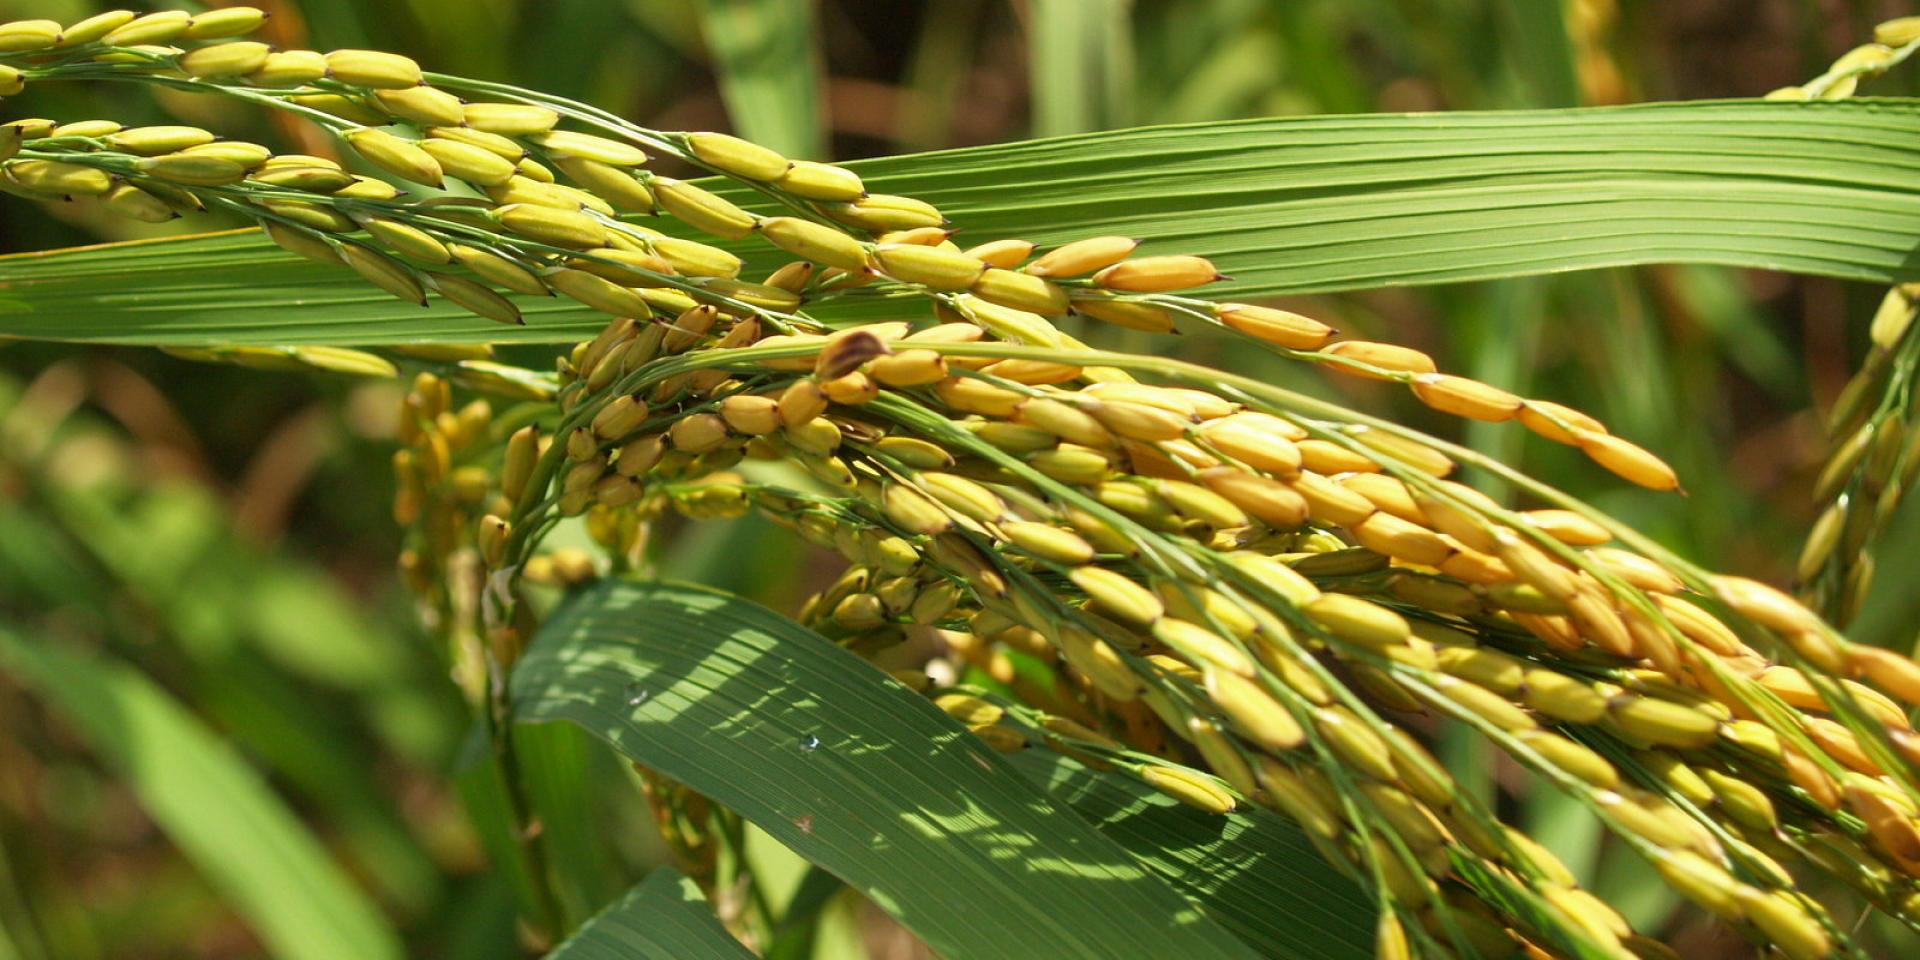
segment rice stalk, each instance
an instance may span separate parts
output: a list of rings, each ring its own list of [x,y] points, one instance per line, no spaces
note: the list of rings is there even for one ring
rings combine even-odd
[[[1890,288],[1872,320],[1868,355],[1837,397],[1826,423],[1829,447],[1812,494],[1821,511],[1803,546],[1795,568],[1801,597],[1837,625],[1844,626],[1858,613],[1873,583],[1875,551],[1904,495],[1920,471],[1920,435],[1912,434],[1908,425],[1915,417],[1913,382],[1916,359],[1920,359],[1920,337],[1913,336],[1914,298],[1920,291],[1910,284]],[[1837,60],[1825,73],[1804,85],[1779,89],[1767,95],[1776,99],[1841,99],[1853,95],[1860,81],[1875,77],[1908,58],[1920,44],[1913,17],[1880,24],[1874,41],[1854,48]]]
[[[545,376],[498,366],[485,356],[211,348],[198,358],[389,376],[416,371],[401,411],[394,519],[409,531],[400,572],[505,756],[505,679],[536,625],[528,584],[568,585],[636,567],[654,520],[671,511],[699,520],[758,511],[850,564],[799,616],[830,639],[886,665],[935,637],[941,653],[895,672],[995,749],[1052,748],[1217,814],[1251,802],[1281,811],[1382,900],[1381,954],[1666,956],[1538,846],[1452,782],[1410,729],[1418,716],[1467,725],[1593,814],[1698,907],[1795,959],[1862,955],[1843,924],[1800,890],[1788,865],[1833,877],[1900,922],[1920,930],[1920,747],[1907,716],[1920,699],[1920,665],[1849,641],[1818,615],[1772,587],[1699,569],[1578,501],[1471,450],[1315,398],[1188,363],[1087,348],[1054,325],[1074,313],[1149,332],[1206,323],[1333,374],[1399,382],[1430,408],[1479,422],[1515,421],[1651,491],[1679,490],[1673,469],[1584,413],[1441,372],[1427,355],[1394,344],[1349,340],[1299,314],[1193,296],[1220,274],[1200,257],[1137,254],[1135,238],[1091,237],[1044,252],[1015,237],[960,250],[939,210],[910,198],[867,194],[856,175],[719,134],[657,131],[540,93],[424,72],[409,59],[372,51],[275,51],[237,39],[255,19],[227,7],[216,21],[184,15],[0,26],[0,83],[105,80],[213,91],[311,119],[391,177],[436,189],[457,180],[471,195],[418,198],[315,157],[287,157],[190,127],[124,129],[112,121],[16,121],[0,129],[0,186],[40,200],[82,196],[141,220],[214,209],[253,218],[280,245],[413,302],[436,294],[504,324],[521,322],[504,291],[565,296],[615,318]],[[1860,400],[1865,439],[1846,443],[1834,493],[1897,501],[1905,386],[1895,407]],[[805,309],[873,286],[923,298],[921,319],[830,330]],[[640,224],[658,212],[722,240],[754,236],[800,259],[759,282],[741,280],[732,254]],[[651,155],[673,156],[748,185],[781,212],[770,217],[644,167]],[[1854,52],[1800,94],[1841,97],[1920,43]],[[1499,475],[1544,505],[1511,511],[1453,479],[1461,466]],[[1909,376],[1911,302],[1896,290],[1905,320],[1885,322],[1887,380]],[[605,555],[542,548],[544,533],[577,516]],[[455,405],[454,385],[525,402],[498,415],[487,398]],[[1828,563],[1866,547],[1843,517]],[[975,667],[998,688],[962,685],[956,667]]]

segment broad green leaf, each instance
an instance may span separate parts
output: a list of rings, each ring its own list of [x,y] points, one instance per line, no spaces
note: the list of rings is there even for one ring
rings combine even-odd
[[[1722,264],[1884,282],[1920,279],[1920,101],[1852,100],[1837,103],[1701,102],[1573,110],[1307,117],[1148,128],[887,158],[853,164],[875,190],[915,195],[936,203],[975,241],[1018,235],[1045,244],[1106,232],[1147,238],[1146,253],[1187,252],[1210,256],[1235,279],[1208,290],[1221,298],[1452,282],[1658,262]],[[571,340],[599,329],[603,317],[553,297],[522,301],[527,326],[507,329],[440,304],[424,310],[387,297],[349,273],[295,260],[249,232],[0,258],[0,335],[143,344]],[[850,306],[818,308],[828,318],[887,317],[925,309],[869,294]],[[750,239],[748,276],[758,276],[783,258]]]
[[[125,780],[150,816],[260,937],[271,955],[288,960],[401,957],[401,945],[375,905],[330,861],[328,853],[230,748],[156,685],[130,667],[95,654],[83,657],[0,629],[0,667],[47,700]]]
[[[1049,751],[1027,750],[1010,758],[1015,768],[1073,810],[1263,956],[1308,960],[1367,960],[1372,954],[1377,908],[1369,895],[1325,861],[1291,822],[1260,807],[1248,807],[1222,818],[1197,811],[1126,777],[1097,772]]]
[[[849,652],[763,607],[702,587],[613,580],[573,596],[551,616],[515,670],[510,689],[519,722],[571,720],[606,740],[621,753],[722,802],[799,854],[838,875],[952,960],[983,958],[1158,956],[1250,957],[1245,947],[1082,820],[1056,805],[946,715]]]
[[[816,43],[812,0],[699,0],[701,25],[730,119],[739,135],[795,158],[825,159],[827,155],[821,120],[820,88],[823,72]]]
[[[669,868],[660,867],[620,899],[585,923],[578,932],[548,955],[549,960],[743,960],[754,956],[729,935],[715,918],[697,884]]]

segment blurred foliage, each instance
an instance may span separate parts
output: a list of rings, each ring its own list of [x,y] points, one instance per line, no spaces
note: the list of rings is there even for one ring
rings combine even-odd
[[[489,870],[468,816],[483,821],[493,781],[482,760],[454,785],[466,714],[394,586],[386,449],[393,389],[194,365],[149,352],[16,345],[0,350],[0,620],[24,636],[137,667],[233,745],[394,920],[412,954],[455,958],[518,957],[512,872]],[[284,47],[376,46],[412,55],[436,69],[539,87],[669,129],[733,129],[789,151],[839,159],[1142,124],[1308,113],[1545,107],[1756,95],[1815,74],[1882,19],[1915,11],[1896,0],[932,0],[269,0],[268,39]],[[1467,428],[1467,441],[1583,497],[1710,566],[1784,580],[1811,513],[1807,495],[1822,452],[1818,414],[1853,368],[1878,291],[1834,281],[1698,268],[1651,268],[1307,299],[1289,306],[1435,353],[1444,367],[1533,395],[1578,402],[1681,469],[1690,502],[1627,491],[1566,450],[1496,426]],[[261,949],[253,934],[141,808],[106,756],[55,710],[0,678],[0,957],[251,956]],[[1670,901],[1570,803],[1529,796],[1524,778],[1461,742],[1451,755],[1466,786],[1530,803],[1521,818],[1605,897],[1692,956],[1735,955],[1700,929],[1660,929]],[[542,744],[575,768],[547,772],[540,801],[618,827],[579,835],[621,838],[563,892],[576,921],[664,858],[626,774],[605,756]],[[762,522],[739,521],[662,536],[661,567],[786,608],[834,571]],[[199,122],[307,153],[330,149],[312,134],[195,97],[148,99],[106,85],[35,92],[6,104],[7,115]],[[761,836],[744,851],[794,901],[836,897],[806,941],[815,956],[913,956],[921,948]],[[190,228],[144,227],[6,200],[0,251],[33,250]],[[1920,617],[1920,595],[1888,576],[1858,622],[1856,639],[1907,648]],[[1299,382],[1439,432],[1458,429],[1386,390]],[[105,6],[82,0],[0,0],[0,18],[78,19]],[[1920,520],[1905,510],[1885,555],[1920,549]],[[1221,344],[1192,343],[1191,360],[1243,367]],[[1866,93],[1920,92],[1911,69],[1878,81]]]

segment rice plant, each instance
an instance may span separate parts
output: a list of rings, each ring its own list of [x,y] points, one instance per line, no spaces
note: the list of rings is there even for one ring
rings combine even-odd
[[[1920,17],[1890,21],[1814,80],[1755,99],[1576,112],[1389,116],[1160,128],[909,158],[930,190],[886,192],[899,175],[793,157],[734,134],[658,129],[536,89],[435,72],[388,51],[280,49],[249,38],[266,14],[231,7],[0,24],[0,93],[78,82],[232,101],[325,133],[347,159],[278,151],[203,127],[74,116],[0,125],[0,188],[27,203],[81,202],[136,221],[227,217],[241,232],[0,261],[9,337],[143,343],[207,364],[400,381],[390,517],[405,534],[396,565],[424,633],[473,718],[470,808],[494,869],[509,873],[525,946],[559,956],[808,956],[820,904],[778,907],[746,841],[748,823],[811,865],[806,883],[856,889],[941,956],[1675,957],[1526,830],[1507,799],[1460,786],[1433,744],[1462,737],[1495,751],[1511,775],[1580,807],[1700,917],[1785,958],[1868,957],[1920,930],[1920,663],[1842,632],[1873,581],[1874,548],[1920,464],[1912,436],[1915,103],[1854,94],[1920,48]],[[1872,350],[1828,419],[1832,445],[1794,591],[1711,569],[1495,455],[1336,398],[1330,383],[1405,390],[1424,420],[1538,435],[1645,497],[1684,497],[1682,472],[1579,407],[1442,369],[1428,353],[1259,301],[1294,284],[1332,289],[1669,261],[1777,268],[1893,284],[1871,327]],[[184,814],[193,784],[151,782],[148,801],[278,955],[393,956],[400,942],[309,836],[138,673],[91,673],[66,653],[6,630],[0,660],[110,743],[116,716],[185,743],[252,833],[229,842],[276,846],[275,875],[310,875],[304,925]],[[840,559],[839,574],[788,612],[676,580],[661,543],[751,514]],[[633,765],[620,799],[646,811],[673,863],[616,898],[586,861],[602,856],[568,742],[542,739],[564,721]],[[1216,190],[1214,250],[1127,228],[1131,209]],[[1285,383],[1181,358],[1178,335],[1298,367]],[[279,301],[271,322],[224,323],[218,299]],[[498,343],[571,343],[537,365]],[[1493,169],[1512,182],[1450,191],[1448,180]],[[1383,177],[1414,186],[1370,197]]]

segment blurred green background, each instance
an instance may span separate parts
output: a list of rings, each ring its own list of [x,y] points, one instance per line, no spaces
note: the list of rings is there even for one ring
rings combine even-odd
[[[268,39],[284,47],[375,47],[411,54],[434,70],[508,81],[591,102],[662,129],[729,129],[799,156],[842,159],[1146,124],[1312,113],[1530,108],[1757,95],[1810,76],[1910,4],[1888,0],[500,0],[269,0]],[[231,740],[376,897],[421,957],[518,957],[508,881],[489,871],[450,777],[468,720],[395,583],[386,461],[396,387],[188,364],[154,352],[15,343],[0,350],[0,621],[39,641],[131,661]],[[1466,429],[1465,439],[1593,501],[1709,566],[1784,580],[1812,511],[1806,498],[1823,449],[1818,414],[1850,373],[1880,291],[1835,281],[1692,267],[1652,268],[1303,299],[1287,306],[1334,320],[1344,331],[1421,346],[1452,370],[1589,410],[1679,467],[1691,497],[1657,497],[1619,485],[1575,455],[1500,425]],[[0,676],[0,957],[244,957],[262,949],[61,717]],[[784,574],[799,562],[825,577],[831,568],[763,524],[747,521],[685,529],[663,548],[662,568],[792,609],[811,584]],[[302,153],[331,150],[316,134],[218,103],[103,87],[37,91],[4,105],[5,115],[198,123]],[[1695,956],[1738,955],[1701,926],[1660,926],[1669,903],[1631,859],[1598,847],[1590,820],[1543,796],[1518,814],[1606,897]],[[220,227],[216,221],[145,227],[0,197],[0,253]],[[1887,575],[1855,629],[1860,640],[1908,648],[1920,616],[1920,594]],[[628,789],[595,815],[628,875],[659,858],[638,796]],[[1329,384],[1291,370],[1259,370],[1453,436],[1460,428],[1370,384]],[[868,911],[842,933],[837,955],[916,956],[913,942]],[[0,17],[74,20],[107,6],[73,0],[0,0]],[[1482,790],[1525,786],[1463,741],[1450,758]],[[1883,555],[1898,558],[1920,543],[1913,510],[1905,510]],[[1191,338],[1183,355],[1218,364],[1241,363],[1206,338]],[[1913,96],[1920,84],[1904,70],[1862,93]],[[1120,336],[1110,342],[1153,351],[1167,341]]]

